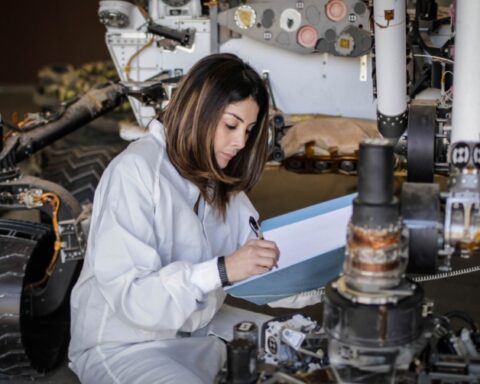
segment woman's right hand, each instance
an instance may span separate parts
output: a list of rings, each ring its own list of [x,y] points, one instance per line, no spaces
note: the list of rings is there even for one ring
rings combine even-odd
[[[275,242],[267,240],[249,240],[245,245],[229,256],[225,257],[225,265],[228,279],[232,284],[252,276],[261,274],[270,271],[273,267],[277,265],[279,254],[279,250]]]

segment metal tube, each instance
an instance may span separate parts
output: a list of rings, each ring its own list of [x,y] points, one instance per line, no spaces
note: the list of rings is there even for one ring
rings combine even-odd
[[[89,91],[73,104],[68,107],[64,113],[59,119],[46,124],[20,136],[20,143],[16,149],[15,156],[17,163],[25,158],[78,128],[94,120],[98,117],[114,109],[124,100],[125,94],[123,87],[119,84],[112,84],[101,88],[95,88]]]
[[[405,0],[374,0],[375,39],[376,78],[377,98],[377,108],[378,128],[381,134],[386,138],[398,140],[405,130],[407,125],[406,53],[406,9]]]
[[[393,177],[394,162],[393,151],[393,146],[384,140],[375,140],[365,141],[360,144],[358,172],[359,173],[358,188],[358,200],[364,204],[377,205],[383,205],[390,204],[394,196]]]
[[[378,111],[383,114],[389,116],[395,116],[404,112],[407,108],[406,71],[406,9],[405,0],[374,0],[375,40],[376,75],[377,85]]]
[[[459,141],[480,141],[480,126],[478,123],[478,109],[480,105],[480,76],[478,73],[480,66],[480,24],[478,21],[478,15],[480,15],[480,1],[464,0],[458,0],[456,4],[456,22],[455,53],[454,76],[454,93],[452,117],[452,135],[451,140],[452,144]]]

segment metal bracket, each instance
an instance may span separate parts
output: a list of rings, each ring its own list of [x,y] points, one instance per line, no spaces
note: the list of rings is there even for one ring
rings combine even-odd
[[[59,228],[62,246],[61,251],[61,259],[63,263],[71,261],[82,260],[84,256],[86,246],[86,242],[84,236],[80,223],[72,219],[70,220],[65,220],[59,223]]]

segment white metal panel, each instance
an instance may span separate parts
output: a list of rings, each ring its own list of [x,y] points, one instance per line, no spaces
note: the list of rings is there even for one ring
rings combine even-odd
[[[246,60],[260,73],[268,70],[276,103],[283,112],[289,114],[318,114],[375,119],[376,113],[376,102],[373,97],[371,71],[371,59],[339,57],[327,54],[302,55],[262,43],[244,36],[228,40],[220,47],[220,51],[234,53]],[[172,51],[160,48],[155,43],[138,54],[131,63],[130,80],[145,80],[165,70],[170,71],[172,76],[187,72],[196,61],[211,53],[210,42],[210,21],[206,18],[188,19],[162,18],[162,25],[176,29],[195,28],[195,44],[190,49],[179,47]],[[127,80],[125,68],[130,58],[147,44],[152,35],[139,31],[128,29],[118,30],[107,32],[107,44],[116,67],[122,80]],[[152,108],[142,106],[136,100],[130,100],[139,125],[145,126],[155,114]]]
[[[219,49],[223,52],[234,53],[243,58],[260,73],[268,70],[276,103],[283,112],[289,114],[322,114],[351,117],[376,119],[376,103],[373,97],[371,71],[371,59],[366,60],[368,66],[366,82],[359,80],[362,72],[361,58],[347,58],[324,54],[314,54],[307,56],[287,51],[261,43],[246,37],[239,39],[232,39],[223,44]]]
[[[182,28],[195,28],[196,32],[194,45],[190,48],[178,47],[173,51],[158,48],[156,41],[150,46],[139,53],[132,61],[129,76],[129,80],[142,81],[146,80],[164,71],[169,71],[172,77],[186,73],[194,63],[210,53],[210,28],[209,21],[205,19],[182,21]],[[106,39],[110,54],[119,74],[120,80],[128,80],[125,69],[131,57],[149,42],[152,35],[144,32],[128,30],[118,31],[108,32]],[[138,123],[142,126],[146,126],[155,115],[153,108],[141,105],[137,100],[130,98],[130,102]]]

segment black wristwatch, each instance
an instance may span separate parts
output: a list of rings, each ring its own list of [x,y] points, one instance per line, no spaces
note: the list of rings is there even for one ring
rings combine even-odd
[[[217,260],[217,264],[220,280],[223,288],[224,287],[232,285],[228,279],[225,263],[225,258],[224,256],[220,256]]]

